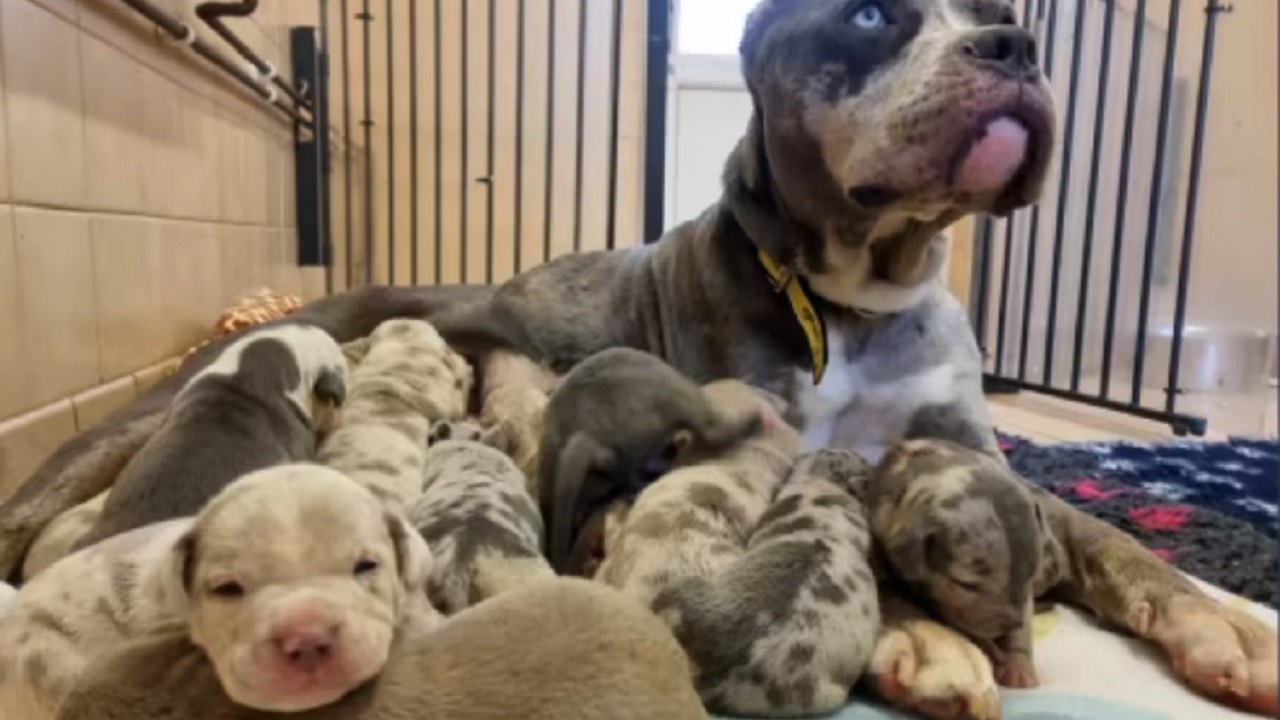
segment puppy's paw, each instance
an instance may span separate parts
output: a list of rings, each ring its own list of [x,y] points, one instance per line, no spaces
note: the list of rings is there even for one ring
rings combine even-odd
[[[1031,689],[1039,686],[1038,674],[1036,670],[1032,659],[1024,654],[1019,653],[1008,655],[1003,661],[995,664],[994,669],[995,678],[999,685],[1003,687],[1017,689]]]
[[[1138,633],[1151,637],[1168,653],[1175,671],[1196,690],[1223,703],[1274,718],[1279,710],[1277,699],[1277,632],[1246,613],[1202,595],[1181,594],[1172,598],[1138,603],[1131,613],[1131,620]]]
[[[890,704],[934,720],[998,720],[1001,716],[1000,702],[991,664],[985,654],[974,644],[954,631],[930,620],[912,620],[883,628],[873,653],[868,675],[876,692]]]

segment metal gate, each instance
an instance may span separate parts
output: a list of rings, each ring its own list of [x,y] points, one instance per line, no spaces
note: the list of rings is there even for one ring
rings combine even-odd
[[[1029,390],[1170,424],[1176,434],[1204,434],[1206,422],[1201,418],[1178,412],[1178,386],[1216,27],[1219,15],[1230,10],[1218,0],[1172,0],[1162,26],[1149,20],[1146,0],[1135,0],[1127,10],[1112,0],[1020,0],[1026,25],[1038,35],[1043,65],[1059,99],[1063,140],[1042,201],[1006,220],[984,219],[978,224],[974,269],[973,325],[987,359],[987,389],[994,392]],[[1179,34],[1186,13],[1204,10],[1205,19],[1193,108],[1188,108],[1191,78],[1176,72]],[[1153,360],[1152,348],[1169,348]]]
[[[293,29],[294,70],[299,86],[313,88],[324,110],[317,122],[318,143],[304,131],[298,135],[300,257],[326,267],[330,292],[367,284],[494,283],[564,253],[621,247],[640,242],[647,231],[645,200],[661,203],[661,192],[645,193],[644,184],[662,181],[662,167],[646,167],[646,159],[661,158],[665,89],[653,96],[645,59],[660,52],[665,69],[665,31],[648,34],[646,10],[646,0],[319,0],[319,27]]]

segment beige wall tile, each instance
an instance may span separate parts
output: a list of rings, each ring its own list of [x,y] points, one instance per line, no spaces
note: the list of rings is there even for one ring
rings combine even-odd
[[[30,0],[34,3],[41,6],[51,12],[73,23],[77,23],[81,15],[81,0]],[[101,0],[85,0],[91,4],[103,2]]]
[[[0,499],[5,499],[24,482],[43,460],[76,432],[74,409],[70,400],[62,400],[37,411],[0,423]]]
[[[143,211],[143,149],[146,141],[144,122],[143,87],[143,72],[135,60],[87,33],[82,39],[81,51],[83,60],[85,103],[85,151],[87,203],[90,207],[133,212]]]
[[[174,207],[182,207],[182,182],[174,182],[182,176],[182,117],[180,88],[165,76],[146,69],[143,74],[144,133],[146,140],[142,149],[144,207],[149,214],[163,216],[171,214]]]
[[[22,338],[20,294],[18,283],[18,262],[13,230],[13,217],[11,209],[6,206],[0,206],[0,338],[7,339],[0,343],[0,378],[5,378],[0,383],[0,417],[12,416],[23,409],[24,344]]]
[[[222,252],[217,227],[211,224],[183,221],[161,221],[159,225],[162,241],[159,246],[164,268],[160,292],[173,303],[168,321],[172,327],[173,334],[170,354],[184,352],[189,346],[208,338],[216,317],[224,308],[222,273]]]
[[[172,373],[181,362],[181,357],[173,357],[151,366],[142,369],[134,373],[134,378],[138,395],[141,396],[157,383]]]
[[[9,140],[8,135],[7,104],[4,75],[4,54],[2,50],[2,37],[0,37],[0,200],[7,200],[10,196],[10,165],[8,153]],[[0,2],[0,25],[4,22],[4,6]]]
[[[79,208],[84,203],[84,128],[79,33],[76,27],[62,18],[25,0],[3,0],[3,48],[5,67],[12,196],[19,200]]]
[[[101,355],[101,376],[119,377],[171,354],[169,319],[173,304],[162,290],[165,270],[161,262],[157,220],[124,216],[102,216],[93,218],[91,226],[98,326],[98,339]]]
[[[99,355],[92,252],[88,216],[76,213],[17,208],[14,212],[22,315],[22,338],[25,366],[24,383],[27,406],[40,405],[95,385],[99,382]]]
[[[77,395],[72,398],[77,430],[83,431],[93,426],[112,413],[128,405],[137,396],[135,378],[131,375],[127,375],[114,381]]]

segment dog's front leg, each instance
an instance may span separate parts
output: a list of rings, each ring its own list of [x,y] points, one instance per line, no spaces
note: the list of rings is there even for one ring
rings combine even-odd
[[[936,720],[998,720],[1001,716],[1000,702],[991,662],[981,649],[963,635],[931,618],[890,584],[881,582],[879,590],[882,623],[864,682],[876,694],[893,706]]]
[[[1216,601],[1127,534],[1066,504],[1051,495],[1040,500],[1054,533],[1069,559],[1068,576],[1059,590],[1069,600],[1086,607],[1107,621],[1159,645],[1168,655],[1176,672],[1194,689],[1221,702],[1275,718],[1277,711],[1277,631],[1242,611]]]

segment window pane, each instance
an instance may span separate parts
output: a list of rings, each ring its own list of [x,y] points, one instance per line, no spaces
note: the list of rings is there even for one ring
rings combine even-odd
[[[682,54],[709,54],[736,55],[745,19],[758,0],[680,0],[679,7],[677,51]]]

